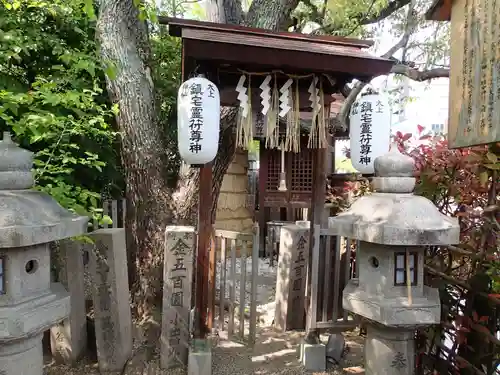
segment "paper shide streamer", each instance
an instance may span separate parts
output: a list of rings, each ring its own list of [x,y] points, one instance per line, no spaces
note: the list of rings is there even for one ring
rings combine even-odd
[[[264,77],[258,87],[260,91],[259,95],[261,108],[260,113],[255,111],[254,115],[258,116],[262,115],[264,119],[265,133],[265,147],[290,152],[300,152],[301,121],[300,116],[300,95],[299,80],[311,77],[311,82],[308,90],[310,106],[312,111],[312,119],[308,143],[308,148],[323,148],[327,147],[326,130],[327,113],[325,105],[322,79],[314,75],[302,76],[285,75],[289,77],[280,88],[276,73],[251,73],[243,71],[235,90],[238,92],[239,109],[237,127],[237,146],[246,149],[253,140],[253,121],[251,80],[253,75]],[[284,139],[280,139],[280,119],[286,123],[286,130]]]

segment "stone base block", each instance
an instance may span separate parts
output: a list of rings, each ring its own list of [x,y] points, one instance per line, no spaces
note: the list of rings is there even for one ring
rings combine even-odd
[[[43,348],[42,343],[43,333],[26,339],[9,342],[4,341],[0,343],[0,375],[39,375],[43,373]]]
[[[206,351],[190,352],[188,356],[188,371],[187,375],[212,375],[212,354],[210,349]]]
[[[365,342],[365,375],[413,375],[415,372],[415,356],[414,331],[410,329],[385,327],[375,323],[369,323],[367,326],[367,332]]]
[[[300,343],[300,361],[307,371],[323,372],[326,371],[326,346],[322,344],[309,344],[305,342]]]

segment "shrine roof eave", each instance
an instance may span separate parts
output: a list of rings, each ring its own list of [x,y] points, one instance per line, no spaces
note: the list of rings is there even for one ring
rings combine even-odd
[[[437,21],[451,21],[451,10],[452,0],[435,0],[431,6],[426,13],[424,17],[428,20]]]
[[[394,61],[375,56],[364,50],[373,43],[367,41],[335,37],[313,36],[296,33],[280,33],[240,26],[166,18],[161,18],[160,23],[169,24],[169,34],[183,38],[183,54],[185,74],[202,65],[230,66],[234,68],[247,69],[253,72],[267,72],[275,70],[282,70],[289,74],[324,74],[332,77],[341,76],[343,81],[357,79],[364,81],[368,81],[377,76],[389,73]],[[221,85],[225,87],[224,76],[218,73]]]

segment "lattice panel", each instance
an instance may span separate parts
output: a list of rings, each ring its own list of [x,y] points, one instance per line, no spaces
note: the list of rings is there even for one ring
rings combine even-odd
[[[305,148],[303,148],[300,153],[291,153],[292,160],[291,183],[291,190],[295,192],[312,192],[313,180],[313,152],[315,151]]]
[[[276,191],[278,187],[281,168],[281,155],[280,151],[274,150],[266,149],[266,153],[268,154],[268,160],[267,164],[268,170],[268,174],[266,184],[266,191]]]

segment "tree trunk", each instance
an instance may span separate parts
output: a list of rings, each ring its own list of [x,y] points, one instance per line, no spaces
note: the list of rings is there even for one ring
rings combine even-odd
[[[241,1],[237,0],[208,0],[207,9],[207,14],[211,22],[223,22],[231,24],[246,24],[250,26],[259,27],[275,30],[286,28],[290,21],[290,14],[295,9],[299,2],[298,0],[255,0],[248,12],[247,22],[243,17]],[[221,115],[221,131],[219,149],[213,164],[212,193],[212,224],[215,223],[217,203],[224,175],[233,159],[236,149],[235,132],[237,109],[233,108],[223,108]],[[197,217],[197,206],[199,189],[199,170],[182,166],[179,176],[178,188],[174,196],[175,207],[174,205],[175,216],[178,223],[195,225]],[[270,13],[269,9],[275,9]]]
[[[154,85],[151,76],[148,32],[146,23],[139,20],[139,13],[132,0],[100,0],[97,27],[97,34],[102,60],[114,67],[112,77],[106,76],[107,88],[112,102],[120,105],[117,122],[121,135],[121,155],[125,172],[127,211],[126,227],[130,282],[133,288],[135,301],[140,313],[144,313],[154,297],[161,297],[162,265],[165,226],[172,223],[195,225],[197,217],[199,182],[199,171],[185,166],[181,167],[176,192],[169,190],[165,172],[168,162],[164,132],[157,119]],[[244,24],[276,30],[286,28],[289,23],[291,11],[298,5],[298,0],[255,0],[248,13],[248,22],[244,19],[240,0],[211,0],[210,6],[215,6],[210,13],[211,21],[222,21],[235,24]],[[234,156],[236,148],[235,129],[237,109],[225,108],[222,112],[220,145],[218,154],[213,163],[212,204],[212,225],[215,221],[217,204],[223,178]]]
[[[106,76],[108,93],[113,103],[117,103],[119,107],[117,123],[121,136],[121,156],[125,172],[127,213],[126,225],[129,268],[129,279],[140,314],[149,302],[147,297],[154,297],[156,292],[161,291],[161,262],[164,244],[164,229],[171,219],[169,204],[171,195],[166,182],[164,167],[168,163],[163,142],[163,131],[158,122],[155,104],[154,87],[149,66],[150,53],[147,24],[139,20],[138,10],[134,5],[132,0],[100,0],[97,34],[102,60],[114,68],[113,77]]]

